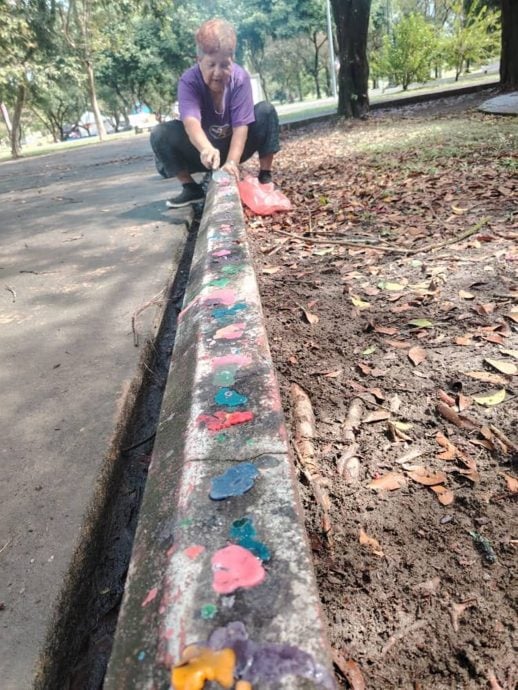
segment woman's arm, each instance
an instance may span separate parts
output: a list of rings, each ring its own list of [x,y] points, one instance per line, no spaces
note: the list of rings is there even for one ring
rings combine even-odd
[[[206,168],[213,169],[219,168],[220,164],[220,152],[210,142],[202,128],[199,119],[189,116],[184,119],[184,126],[189,139],[193,145],[200,153],[201,162]]]
[[[238,166],[246,143],[248,131],[248,125],[240,125],[233,129],[229,151],[226,162],[223,166],[223,169],[227,172],[234,175],[237,178],[239,178]]]

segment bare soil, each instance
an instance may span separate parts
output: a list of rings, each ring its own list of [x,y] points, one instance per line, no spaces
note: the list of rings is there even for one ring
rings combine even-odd
[[[320,593],[329,624],[338,678],[344,688],[445,690],[485,688],[512,690],[517,686],[516,547],[516,501],[518,489],[516,422],[517,302],[517,118],[497,118],[476,112],[478,95],[376,113],[364,122],[323,124],[287,134],[274,180],[293,202],[293,211],[268,217],[249,216],[249,228],[273,358],[276,366],[288,422],[295,437],[297,423],[290,388],[296,382],[309,396],[316,420],[313,441],[318,472],[304,466],[304,451],[297,447],[301,489]],[[347,434],[346,421],[354,400],[362,414]],[[328,493],[331,507],[314,498]],[[344,246],[343,240],[364,246]]]

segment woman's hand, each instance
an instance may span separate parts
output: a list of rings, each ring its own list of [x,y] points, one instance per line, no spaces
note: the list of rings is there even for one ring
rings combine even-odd
[[[227,160],[223,166],[222,165],[222,170],[233,176],[239,182],[240,177],[238,164],[232,160]]]
[[[212,146],[203,149],[200,153],[200,158],[202,163],[206,168],[214,170],[218,169],[220,165],[220,154],[219,150]]]

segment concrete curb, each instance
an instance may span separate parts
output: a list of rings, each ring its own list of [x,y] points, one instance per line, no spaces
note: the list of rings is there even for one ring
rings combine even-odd
[[[169,688],[172,667],[184,662],[175,672],[175,689],[205,687],[204,679],[220,680],[221,686],[238,690],[334,688],[335,684],[287,438],[276,379],[268,347],[259,295],[245,233],[243,214],[236,186],[225,174],[218,174],[210,185],[195,252],[161,414],[161,419],[142,507],[114,647],[105,684],[105,690]],[[185,657],[185,647],[194,644],[198,647]]]

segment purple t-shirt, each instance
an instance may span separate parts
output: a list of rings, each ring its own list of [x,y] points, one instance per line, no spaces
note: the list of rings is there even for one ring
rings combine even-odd
[[[223,114],[217,114],[209,89],[203,80],[200,68],[197,64],[184,72],[180,79],[178,87],[178,96],[180,115],[182,122],[188,115],[200,120],[202,128],[213,145],[220,146],[230,139],[233,127],[250,124],[255,121],[253,99],[249,73],[234,62],[232,70],[230,81],[225,90]]]

